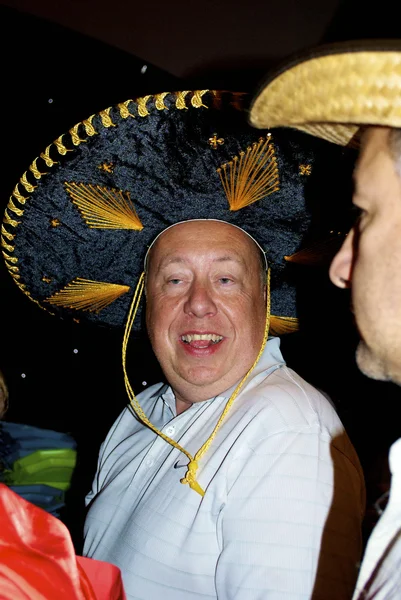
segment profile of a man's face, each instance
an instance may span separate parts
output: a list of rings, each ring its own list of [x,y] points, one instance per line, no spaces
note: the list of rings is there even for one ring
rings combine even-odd
[[[354,177],[355,181],[355,189],[353,201],[360,211],[360,216],[331,265],[330,272],[332,282],[341,287],[347,285],[351,286],[353,308],[361,338],[357,353],[357,363],[361,370],[370,377],[382,380],[391,380],[401,385],[401,304],[399,300],[401,296],[401,178],[396,169],[394,156],[391,147],[392,130],[384,127],[370,127],[364,132],[362,147]]]
[[[167,379],[178,397],[189,403],[205,400],[225,391],[243,377],[252,365],[261,347],[264,333],[266,313],[259,248],[242,230],[226,223],[215,221],[189,221],[175,226],[164,232],[156,242],[149,257],[146,287],[147,304],[146,319],[149,336],[155,353]]]

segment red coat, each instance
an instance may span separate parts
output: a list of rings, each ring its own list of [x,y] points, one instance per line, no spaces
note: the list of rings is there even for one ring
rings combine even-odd
[[[0,600],[127,600],[123,588],[120,570],[115,566],[104,562],[76,556],[68,530],[63,523],[45,511],[28,502],[16,494],[3,484],[0,484]]]

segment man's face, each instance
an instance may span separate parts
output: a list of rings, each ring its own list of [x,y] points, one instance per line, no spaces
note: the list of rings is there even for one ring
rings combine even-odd
[[[146,283],[147,306],[146,315],[147,326],[152,346],[167,379],[175,393],[177,401],[187,404],[206,400],[223,392],[240,380],[252,365],[260,349],[263,339],[265,320],[264,287],[261,276],[259,251],[253,241],[242,231],[225,223],[209,221],[194,221],[177,225],[163,233],[151,250]]]
[[[390,128],[370,127],[364,135],[361,152],[355,174],[354,204],[362,211],[359,219],[347,237],[342,247],[334,259],[330,269],[330,276],[333,282],[340,287],[351,285],[353,308],[361,338],[357,353],[357,363],[362,372],[375,379],[393,381],[401,385],[401,178],[396,172],[393,158],[390,152],[389,143]]]

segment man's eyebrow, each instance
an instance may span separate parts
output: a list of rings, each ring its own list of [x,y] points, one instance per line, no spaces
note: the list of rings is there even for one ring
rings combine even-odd
[[[236,262],[241,264],[245,263],[244,262],[240,256],[232,255],[227,255],[223,256],[216,258],[214,262]]]
[[[170,256],[172,257],[167,257],[162,259],[159,265],[158,264],[157,272],[159,272],[163,269],[171,264],[182,264],[186,262],[187,261],[183,258],[178,256]]]

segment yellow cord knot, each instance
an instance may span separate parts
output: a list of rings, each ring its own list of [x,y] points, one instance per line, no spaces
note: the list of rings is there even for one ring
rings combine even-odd
[[[204,490],[200,486],[196,480],[196,473],[198,468],[198,464],[196,460],[191,460],[188,465],[188,469],[185,477],[179,481],[183,484],[189,484],[190,488],[199,493],[203,497],[205,494]]]

